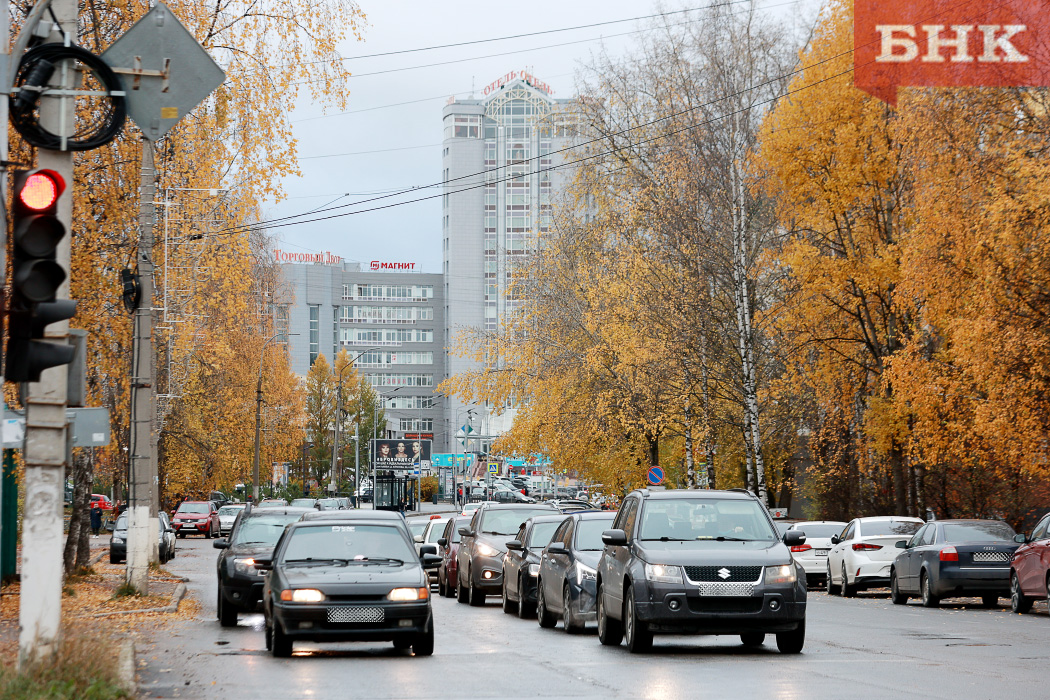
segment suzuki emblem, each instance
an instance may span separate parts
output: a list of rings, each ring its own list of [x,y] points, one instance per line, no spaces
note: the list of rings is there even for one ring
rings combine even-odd
[[[724,567],[717,572],[719,576],[723,579],[728,579],[731,575],[731,571]]]

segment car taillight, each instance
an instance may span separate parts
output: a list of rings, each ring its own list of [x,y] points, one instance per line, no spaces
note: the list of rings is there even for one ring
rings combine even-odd
[[[865,543],[857,543],[852,545],[852,549],[855,551],[873,551],[882,549],[882,546],[873,544]]]
[[[813,548],[807,544],[803,544],[801,545],[790,546],[790,552],[802,552],[811,550]]]
[[[954,546],[949,546],[941,549],[939,556],[940,561],[951,561],[958,562],[959,558],[957,550]]]

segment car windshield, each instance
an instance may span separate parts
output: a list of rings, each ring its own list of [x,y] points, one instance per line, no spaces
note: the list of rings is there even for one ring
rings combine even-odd
[[[508,535],[516,534],[522,523],[530,517],[551,514],[550,508],[534,509],[489,509],[484,512],[481,520],[480,531],[485,534]]]
[[[973,542],[997,542],[1012,541],[1016,533],[1008,524],[997,521],[989,521],[985,522],[957,523],[946,523],[942,526],[945,541],[950,543]]]
[[[125,514],[121,514],[118,518],[114,526],[115,530],[126,530],[128,526],[127,523],[127,517]]]
[[[292,500],[290,505],[293,507],[305,507],[310,508],[314,507],[316,500],[311,498],[301,498]]]
[[[237,507],[223,507],[219,509],[218,514],[221,516],[236,516],[241,509]]]
[[[562,521],[551,521],[549,522],[539,522],[534,524],[528,537],[528,541],[525,546],[529,548],[542,548],[549,544],[554,533]]]
[[[209,513],[209,505],[206,503],[187,503],[185,502],[179,505],[177,512],[180,513],[205,514]]]
[[[231,544],[235,545],[248,543],[270,545],[275,544],[288,523],[295,522],[301,518],[301,513],[268,513],[259,515],[253,514],[243,518],[233,537]]]
[[[362,561],[391,559],[404,562],[416,560],[416,555],[405,540],[402,529],[394,525],[322,525],[294,528],[283,551],[283,562],[316,560],[329,561],[334,560]]]
[[[439,521],[431,527],[428,533],[426,541],[428,543],[436,543],[438,539],[442,537],[445,525],[445,521]]]
[[[924,523],[920,522],[898,521],[876,521],[872,522],[863,522],[861,526],[861,531],[860,535],[864,537],[877,536],[902,536],[914,534]]]
[[[609,513],[609,518],[593,518],[581,519],[577,525],[576,546],[577,550],[590,551],[598,551],[603,550],[604,546],[601,537],[602,533],[610,528],[615,515],[614,513]]]
[[[775,541],[779,538],[770,523],[762,505],[754,500],[689,498],[668,500],[658,499],[648,500],[644,508],[640,536],[642,540],[690,541],[697,540]]]
[[[844,526],[844,523],[805,523],[795,525],[794,529],[802,532],[809,538],[830,538],[835,535],[839,534]]]

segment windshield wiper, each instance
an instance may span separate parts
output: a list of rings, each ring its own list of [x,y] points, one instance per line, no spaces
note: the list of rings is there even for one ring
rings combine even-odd
[[[343,561],[347,561],[347,563],[359,564],[380,563],[391,563],[399,565],[403,565],[405,562],[399,559],[386,557],[369,557],[367,558],[349,560],[340,560]]]
[[[307,557],[309,558],[284,560],[284,564],[298,564],[305,563],[312,564],[337,563],[344,566],[348,564],[350,560],[335,558],[317,558]]]
[[[729,536],[719,536],[713,539],[717,541],[734,541],[743,542],[756,541],[748,538],[740,538]]]
[[[679,538],[663,536],[658,538],[640,538],[644,541],[660,541],[664,542],[673,541],[694,541],[696,538]]]
[[[272,542],[260,541],[238,541],[233,544],[240,545],[272,545]]]

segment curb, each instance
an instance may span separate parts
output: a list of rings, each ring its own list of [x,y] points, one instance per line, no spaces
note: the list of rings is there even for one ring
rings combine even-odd
[[[117,659],[117,675],[120,686],[130,697],[134,697],[137,693],[137,686],[135,678],[135,652],[134,643],[128,639],[120,643]]]
[[[87,617],[102,617],[115,615],[149,613],[153,612],[168,613],[176,612],[179,606],[180,601],[187,594],[187,588],[185,583],[178,583],[167,606],[154,608],[130,610],[113,611],[93,614]]]

